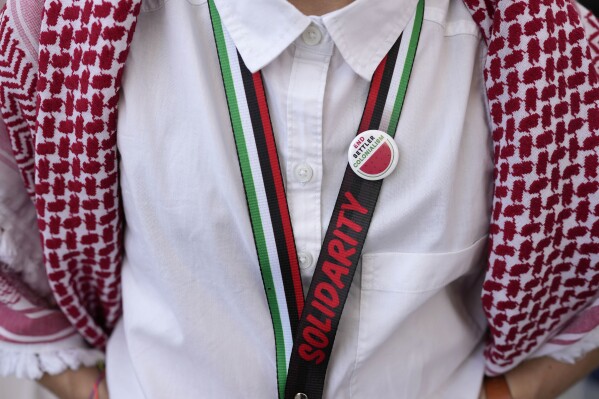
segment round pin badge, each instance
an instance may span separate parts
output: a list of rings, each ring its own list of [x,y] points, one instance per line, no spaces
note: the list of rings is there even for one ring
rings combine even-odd
[[[349,165],[357,175],[367,180],[380,180],[390,175],[396,167],[399,159],[399,151],[395,140],[388,134],[382,131],[374,130],[368,130],[359,134],[353,139],[348,152]]]

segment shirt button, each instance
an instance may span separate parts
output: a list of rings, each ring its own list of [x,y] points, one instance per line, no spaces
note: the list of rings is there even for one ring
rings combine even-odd
[[[314,46],[320,43],[322,39],[322,34],[319,29],[315,26],[311,25],[303,32],[302,37],[302,41],[303,39],[304,43],[310,46]]]
[[[305,163],[303,163],[298,165],[295,169],[295,173],[296,177],[299,182],[304,183],[308,182],[312,179],[313,175],[313,170],[311,166]]]
[[[295,399],[308,399],[308,396],[306,394],[302,393],[297,393],[294,398]]]
[[[313,260],[313,258],[311,254],[307,252],[298,252],[298,257],[299,265],[301,269],[306,269],[312,266]]]

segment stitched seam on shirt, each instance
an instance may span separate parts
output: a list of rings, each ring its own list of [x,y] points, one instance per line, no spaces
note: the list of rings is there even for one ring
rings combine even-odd
[[[141,11],[138,13],[143,14],[145,14],[156,11],[162,10],[170,0],[163,0],[159,2],[160,4],[154,7],[144,7],[144,4],[148,4],[146,3],[142,3]],[[200,0],[200,2],[196,3],[192,0],[187,0],[187,3],[191,6],[197,7],[205,5],[208,3],[208,0]]]
[[[187,2],[191,5],[195,6],[199,6],[203,5],[207,3],[207,0],[200,0],[199,2],[196,0],[195,1],[194,3],[194,0],[187,0]]]
[[[359,366],[362,362],[359,359],[360,337],[360,326],[361,316],[362,308],[361,310],[362,300],[362,291],[361,287],[359,291],[358,306],[358,325],[356,341],[354,366],[351,372],[349,386],[349,398],[351,399],[354,395],[354,387],[357,383],[357,371]],[[363,270],[360,263],[360,279],[362,279],[363,274]]]
[[[426,7],[425,9],[424,20],[438,25],[442,27],[444,31],[444,37],[451,37],[461,35],[471,35],[480,38],[481,36],[480,28],[473,21],[463,20],[453,21],[444,23],[442,22],[448,14],[434,7]]]
[[[156,11],[162,9],[169,0],[159,0],[161,1],[157,1],[151,2],[155,5],[150,5],[149,6],[148,1],[142,1],[142,5],[140,10],[140,14],[142,14]]]
[[[480,75],[482,78],[481,86],[483,98],[483,103],[485,111],[486,119],[488,126],[489,130],[492,134],[493,129],[488,96],[484,76],[486,65],[488,50],[488,46],[486,41],[482,39],[482,43],[478,44],[483,47],[479,55],[480,59],[479,61],[480,71]],[[491,154],[493,157],[493,162],[495,162],[494,148],[491,144]]]
[[[441,23],[437,21],[433,20],[426,20],[426,21],[437,25],[443,28],[444,32],[443,37],[465,36],[472,36],[480,39],[482,37],[479,29],[475,32],[458,32],[446,33],[447,27]]]
[[[298,49],[306,53],[319,55],[330,60],[333,54],[334,44],[331,49],[327,43],[327,48],[314,47],[300,43],[299,44],[297,40],[292,43],[296,50]],[[313,61],[311,60],[306,60],[307,61]],[[321,63],[319,59],[319,63]]]

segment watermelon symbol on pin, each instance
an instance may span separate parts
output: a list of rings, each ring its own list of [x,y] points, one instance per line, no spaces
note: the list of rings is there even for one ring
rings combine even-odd
[[[357,175],[367,180],[379,180],[384,178],[391,174],[396,167],[398,162],[398,148],[396,142],[391,136],[384,132],[376,130],[369,130],[359,134],[353,139],[348,152],[349,165]]]

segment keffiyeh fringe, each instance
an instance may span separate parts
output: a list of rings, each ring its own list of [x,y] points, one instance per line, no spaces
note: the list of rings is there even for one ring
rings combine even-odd
[[[563,362],[572,364],[589,352],[599,347],[599,327],[596,327],[577,343],[566,346],[559,346],[560,350],[554,353],[547,355],[554,359]]]
[[[74,348],[54,350],[46,350],[38,352],[28,352],[26,348],[23,348],[18,351],[6,350],[0,347],[0,376],[14,376],[18,378],[37,379],[41,378],[44,373],[52,375],[58,374],[68,369],[76,369],[82,366],[93,366],[105,358],[103,353],[95,349],[79,348]]]

